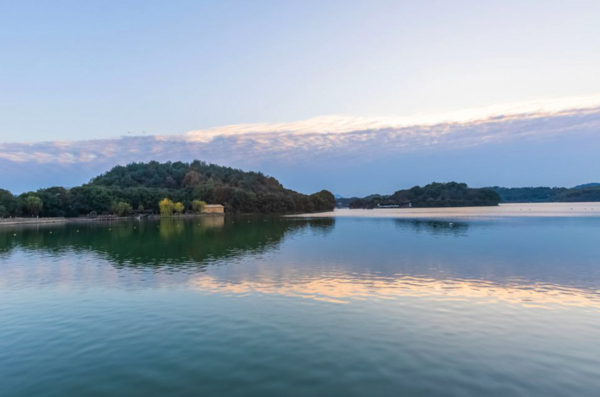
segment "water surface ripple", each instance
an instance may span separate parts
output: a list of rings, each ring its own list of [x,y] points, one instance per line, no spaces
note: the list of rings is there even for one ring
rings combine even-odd
[[[153,395],[188,396],[204,395],[237,396],[600,396],[600,217],[514,217],[460,221],[346,217],[318,219],[235,217],[154,222],[72,225],[0,229],[0,396],[142,396]]]

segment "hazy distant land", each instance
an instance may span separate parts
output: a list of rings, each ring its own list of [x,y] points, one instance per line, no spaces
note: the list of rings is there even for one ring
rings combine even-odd
[[[480,195],[485,191],[493,191],[499,196],[499,203],[545,203],[564,202],[568,203],[575,202],[600,202],[600,183],[589,183],[575,186],[571,188],[559,187],[525,187],[509,188],[496,186],[478,189],[472,189],[463,184],[456,184],[451,182],[446,184],[434,183],[424,186],[434,192],[434,198],[430,205],[421,205],[413,199],[413,206],[446,207],[462,206],[460,205],[448,205],[448,197],[444,200],[440,200],[440,196],[446,195],[435,191],[444,188],[451,187],[451,190],[461,190],[465,192],[470,190],[471,194]],[[398,191],[391,195],[372,194],[363,198],[355,197],[347,198],[336,195],[336,208],[375,208],[381,203],[393,203],[398,204],[400,200],[410,195],[415,188]],[[474,200],[470,200],[466,206],[490,205],[489,201],[494,198],[489,196],[478,197],[478,201],[486,204],[473,205]],[[466,193],[461,193],[462,197]]]

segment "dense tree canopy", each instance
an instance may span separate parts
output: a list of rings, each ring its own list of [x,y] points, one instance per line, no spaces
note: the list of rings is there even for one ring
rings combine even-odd
[[[448,183],[432,183],[422,187],[416,186],[408,190],[401,190],[394,193],[391,197],[392,200],[400,202],[405,201],[410,201],[414,207],[452,207],[475,206],[493,206],[498,205],[500,198],[498,194],[489,189],[480,189],[470,188],[464,183],[450,182]]]
[[[561,194],[558,201],[567,202],[600,202],[600,187],[593,187],[589,188],[568,189]]]
[[[19,215],[21,210],[21,205],[20,200],[16,197],[10,192],[4,189],[0,189],[0,217],[4,217],[13,216]]]
[[[417,186],[407,190],[400,190],[389,196],[379,195],[372,195],[364,198],[338,199],[337,203],[339,207],[348,206],[352,208],[373,208],[380,204],[402,205],[410,202],[415,207],[431,207],[497,205],[497,197],[489,192],[497,194],[500,202],[508,203],[527,202],[595,202],[600,201],[600,185],[595,183],[577,186],[573,188],[549,187],[506,188],[497,186],[483,189],[470,189],[463,183],[449,182],[451,183],[432,183],[421,188]]]
[[[564,188],[537,187],[519,188],[507,188],[495,186],[490,188],[499,194],[502,202],[549,202],[560,201],[559,199],[561,194],[568,189]]]
[[[212,204],[223,204],[229,213],[279,213],[327,211],[333,209],[336,201],[331,193],[324,191],[308,196],[284,188],[276,179],[257,172],[247,172],[229,167],[224,167],[199,161],[190,163],[176,162],[159,163],[154,161],[147,163],[133,163],[126,166],[119,166],[93,179],[87,187],[97,189],[106,189],[115,196],[129,203],[135,208],[142,204],[147,209],[159,211],[158,204],[163,198],[182,203],[186,209],[192,209],[192,201],[197,200]]]
[[[494,187],[490,188],[499,194],[502,202],[589,202],[600,201],[600,186],[597,184],[588,184],[574,187],[570,189],[566,188],[535,187],[513,188]]]
[[[350,203],[350,208],[374,208],[380,206],[406,206],[410,204],[413,207],[453,207],[476,206],[493,206],[498,205],[500,198],[497,193],[489,189],[478,189],[470,188],[464,183],[451,182],[447,183],[432,183],[422,187],[416,186],[407,190],[400,190],[389,196],[379,195],[374,195],[360,199],[356,199]]]
[[[175,162],[160,163],[153,161],[148,163],[133,163],[126,166],[118,166],[91,180],[88,184],[70,189],[55,187],[25,193],[17,197],[4,190],[0,190],[0,216],[34,215],[47,216],[77,216],[93,212],[126,215],[134,208],[141,208],[160,213],[159,202],[166,198],[174,203],[181,203],[172,209],[176,212],[198,211],[198,204],[193,205],[194,201],[212,204],[223,204],[227,213],[292,213],[330,211],[336,206],[334,196],[326,190],[310,195],[306,195],[284,188],[276,179],[257,172],[247,172],[237,169],[196,161],[191,163]]]
[[[131,214],[133,209],[131,205],[125,202],[121,201],[114,205],[112,209],[115,214],[119,216],[125,216]]]

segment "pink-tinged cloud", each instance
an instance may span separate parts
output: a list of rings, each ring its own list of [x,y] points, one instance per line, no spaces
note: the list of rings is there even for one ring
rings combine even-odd
[[[398,169],[406,170],[407,165],[401,159],[427,159],[434,162],[458,152],[477,160],[478,154],[499,148],[511,147],[513,151],[530,151],[535,154],[535,147],[551,147],[554,141],[557,145],[553,150],[579,142],[584,146],[597,142],[600,132],[600,101],[598,97],[586,102],[571,101],[584,107],[578,108],[561,108],[555,103],[531,107],[523,106],[521,113],[512,109],[461,112],[450,116],[421,116],[410,118],[364,118],[332,116],[290,123],[237,125],[192,132],[183,135],[122,137],[111,139],[64,142],[15,143],[0,143],[0,177],[15,180],[15,175],[7,175],[5,169],[16,169],[26,181],[28,174],[44,173],[44,167],[48,166],[64,174],[73,169],[90,177],[115,165],[148,160],[171,161],[198,159],[242,168],[264,170],[276,176],[298,167],[315,171],[334,164],[339,168],[340,163],[363,167],[386,160],[386,169],[393,168],[397,158]],[[56,184],[48,174],[48,185]],[[82,182],[80,177],[69,184]],[[292,175],[298,172],[287,172]]]

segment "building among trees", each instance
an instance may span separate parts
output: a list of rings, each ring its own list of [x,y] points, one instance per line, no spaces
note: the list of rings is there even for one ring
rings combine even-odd
[[[219,204],[206,204],[202,209],[201,213],[214,214],[223,214],[225,213],[225,209],[223,205]]]

